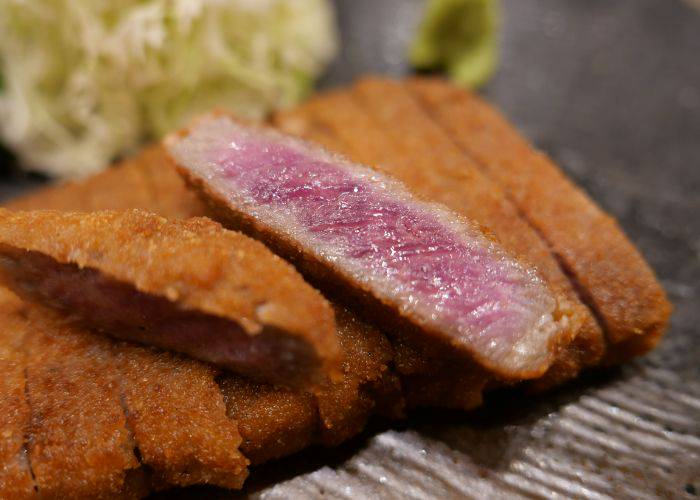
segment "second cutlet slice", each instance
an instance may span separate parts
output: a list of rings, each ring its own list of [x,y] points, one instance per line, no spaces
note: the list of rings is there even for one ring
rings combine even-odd
[[[241,234],[225,230],[206,218],[172,221],[138,210],[122,212],[109,211],[83,214],[46,211],[18,212],[1,210],[0,218],[0,273],[6,283],[20,294],[66,312],[92,327],[118,337],[185,353],[258,380],[296,387],[315,385],[337,372],[340,362],[340,351],[335,331],[334,313],[330,304],[289,265],[257,242]]]
[[[204,195],[223,222],[258,237],[293,262],[318,285],[381,323],[387,332],[419,344],[421,349],[434,349],[485,367],[504,379],[517,380],[540,376],[549,366],[571,318],[535,270],[508,253],[477,225],[441,207],[415,198],[399,182],[367,166],[352,163],[311,144],[266,128],[246,126],[227,116],[212,114],[202,117],[187,132],[167,138],[166,147],[185,178]]]

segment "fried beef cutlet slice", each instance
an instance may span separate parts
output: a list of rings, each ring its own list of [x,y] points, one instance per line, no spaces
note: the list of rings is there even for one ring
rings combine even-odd
[[[25,374],[27,358],[22,346],[25,334],[24,320],[19,314],[22,304],[20,299],[7,290],[0,288],[0,494],[0,498],[27,499],[36,497],[35,486],[25,448],[25,434],[30,418],[30,412],[25,393]]]
[[[488,176],[501,186],[531,225],[544,237],[586,301],[600,318],[611,346],[607,358],[608,362],[618,362],[648,351],[656,345],[666,329],[672,307],[652,270],[612,217],[599,208],[581,189],[574,185],[550,159],[535,150],[499,112],[475,95],[437,80],[414,80],[409,86],[464,152],[474,159]]]
[[[218,224],[203,218],[170,222],[163,218],[143,211],[97,212],[89,214],[63,213],[51,211],[15,212],[4,210],[0,214],[0,268],[7,284],[21,294],[80,317],[85,323],[118,337],[179,351],[262,380],[302,386],[320,381],[325,374],[335,370],[339,355],[332,308],[322,296],[303,281],[294,269],[259,243],[241,234],[223,230]]]
[[[137,480],[140,465],[134,453],[134,441],[128,429],[120,398],[118,377],[110,367],[111,359],[108,340],[96,339],[91,333],[76,330],[49,311],[40,310],[35,307],[26,307],[25,339],[24,344],[28,360],[26,371],[26,394],[30,409],[30,421],[27,431],[27,450],[40,497],[50,498],[77,498],[90,497],[101,498],[120,495],[127,487],[125,482]]]
[[[237,420],[242,438],[241,451],[254,463],[260,463],[295,452],[315,443],[330,445],[351,437],[352,429],[360,429],[374,411],[396,418],[402,414],[403,403],[399,383],[391,369],[392,350],[384,336],[338,308],[336,312],[339,318],[338,334],[343,353],[342,378],[333,384],[327,383],[315,396],[308,392],[296,391],[248,381],[231,374],[222,375],[220,383],[230,417]],[[202,214],[202,205],[198,201],[190,206],[193,194],[166,158],[162,147],[147,149],[135,158],[85,180],[45,189],[11,203],[10,208],[36,209],[83,210],[82,200],[94,200],[93,210],[128,208],[111,194],[114,187],[118,192],[132,184],[134,189],[126,190],[143,194],[129,199],[134,206],[174,218]],[[167,408],[183,429],[182,440],[192,435],[197,443],[210,443],[204,436],[216,436],[214,429],[225,426],[218,404],[198,405],[202,411],[197,419],[187,414],[189,408],[197,407],[198,401],[217,401],[216,392],[201,393],[183,390],[180,395],[192,398],[182,403],[175,403],[172,397],[181,387],[196,386],[192,381],[205,377],[213,383],[213,377],[206,365],[198,362],[196,372],[170,369],[176,358],[166,362],[145,355],[146,350],[141,350],[139,363],[150,370],[157,363],[163,374],[151,391],[133,392],[133,397],[143,397],[145,405],[150,399],[157,408]],[[158,444],[160,461],[152,464],[156,468],[166,467],[169,462],[187,463],[183,453],[185,442],[167,437],[172,431],[170,424],[155,427],[151,425],[139,429],[140,421],[156,423],[162,412],[149,407],[149,411],[130,414],[136,433]],[[159,191],[168,191],[168,196],[154,196]],[[235,427],[236,422],[228,420],[228,428]],[[216,454],[206,450],[203,456]],[[162,203],[163,198],[170,198],[169,203]],[[177,372],[178,377],[166,376]],[[142,450],[143,457],[151,455]]]
[[[319,97],[315,97],[301,106],[277,113],[272,119],[272,123],[281,130],[315,142],[331,150],[346,154],[355,161],[374,164],[391,174],[396,173],[384,168],[384,164],[392,162],[392,150],[383,129],[378,131],[345,89],[328,92]],[[462,359],[454,359],[451,353],[432,349],[428,351],[412,342],[393,339],[394,364],[401,375],[401,385],[406,404],[409,408],[425,406],[457,408],[466,410],[481,406],[483,390],[493,378],[487,371],[473,364],[465,364]],[[343,133],[335,133],[336,125]],[[400,176],[395,176],[405,182]]]
[[[548,246],[520,215],[515,207],[506,198],[499,186],[486,177],[474,163],[466,157],[425,112],[403,84],[391,80],[365,79],[352,90],[334,91],[319,95],[296,109],[278,113],[273,121],[284,130],[321,143],[327,147],[336,147],[356,161],[375,165],[403,182],[416,193],[445,204],[448,208],[488,226],[508,249],[536,265],[548,283],[572,304],[573,317],[579,317],[580,321],[572,321],[569,330],[574,339],[561,354],[545,376],[535,382],[539,389],[560,383],[576,376],[583,366],[590,366],[599,360],[605,347],[603,333],[590,310],[581,303],[568,279],[550,252]],[[420,387],[420,392],[433,399],[444,390],[444,378],[429,376],[405,385]],[[466,377],[473,379],[475,374],[465,373]],[[449,377],[455,371],[451,369],[445,374]],[[433,392],[426,388],[431,385],[435,386]]]
[[[411,336],[425,348],[435,344],[445,351],[462,355],[468,364],[471,358],[507,380],[539,377],[549,366],[570,317],[534,270],[524,265],[482,232],[481,228],[436,205],[425,203],[413,197],[400,183],[368,167],[352,163],[312,145],[270,129],[243,126],[228,116],[209,115],[201,118],[189,131],[166,139],[167,148],[183,175],[198,189],[226,223],[257,236],[291,260],[326,290],[340,290],[386,321],[387,330]]]

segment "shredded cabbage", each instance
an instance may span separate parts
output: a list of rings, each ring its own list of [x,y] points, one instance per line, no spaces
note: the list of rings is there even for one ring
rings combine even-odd
[[[132,151],[145,140],[155,138],[183,124],[190,116],[213,107],[231,110],[244,118],[257,119],[272,109],[291,105],[304,97],[327,62],[335,55],[337,40],[332,8],[326,0],[0,0],[0,71],[3,83],[0,89],[0,136],[27,168],[63,177],[83,176],[101,168],[119,156]]]

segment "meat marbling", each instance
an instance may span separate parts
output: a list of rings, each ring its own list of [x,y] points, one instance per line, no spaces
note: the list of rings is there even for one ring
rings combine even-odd
[[[245,126],[226,116],[212,114],[199,119],[189,132],[170,136],[165,143],[171,156],[189,182],[199,188],[225,222],[252,232],[299,266],[312,279],[323,286],[338,285],[363,304],[403,326],[419,331],[421,339],[430,338],[470,356],[482,365],[505,378],[527,378],[541,375],[552,362],[554,349],[568,318],[559,310],[557,300],[535,270],[520,263],[475,224],[461,218],[439,206],[418,200],[396,181],[368,167],[352,163],[312,145],[265,128]]]

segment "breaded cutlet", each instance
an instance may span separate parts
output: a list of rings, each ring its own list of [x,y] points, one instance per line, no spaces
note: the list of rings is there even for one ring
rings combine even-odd
[[[138,481],[139,461],[134,453],[135,443],[128,427],[121,400],[118,373],[113,369],[109,341],[96,338],[89,332],[75,330],[66,322],[52,313],[28,305],[24,312],[27,316],[24,349],[27,354],[26,379],[26,395],[30,410],[30,420],[27,430],[27,453],[40,497],[48,498],[93,497],[117,496],[126,489],[127,478]]]
[[[388,80],[365,79],[350,90],[333,91],[319,95],[295,109],[278,113],[274,118],[275,123],[282,128],[322,143],[328,147],[340,144],[344,151],[356,160],[375,165],[401,180],[416,193],[443,203],[450,208],[489,227],[507,248],[537,266],[552,287],[565,296],[574,310],[575,321],[569,326],[570,337],[575,339],[562,352],[547,374],[535,383],[541,387],[559,383],[576,376],[582,367],[599,361],[604,347],[602,332],[590,310],[583,305],[547,245],[519,214],[516,207],[509,202],[500,188],[481,172],[450,140],[425,112],[401,83]],[[438,377],[426,377],[421,387],[433,379],[436,392],[444,382]],[[421,393],[431,394],[422,387]]]
[[[13,381],[12,390],[24,389],[29,419],[21,425],[22,440],[26,449],[26,460],[40,496],[143,497],[152,489],[206,483],[229,488],[239,488],[247,475],[247,461],[238,450],[241,439],[235,422],[227,418],[222,396],[214,380],[216,370],[195,360],[111,340],[82,329],[54,312],[37,305],[20,303],[11,316],[4,317],[0,337],[5,341],[11,332],[22,332],[19,348],[27,356],[21,380]],[[19,469],[10,478],[15,485],[24,476]]]
[[[49,211],[13,211],[0,208],[0,278],[21,296],[36,300],[80,319],[84,324],[119,338],[175,350],[262,381],[301,387],[311,387],[339,370],[340,355],[332,307],[317,291],[307,284],[294,268],[258,242],[236,232],[229,231],[207,218],[170,220],[143,210],[103,211],[88,213]]]
[[[228,488],[240,488],[248,474],[246,468],[248,461],[239,450],[242,441],[236,421],[228,418],[222,394],[215,380],[218,372],[211,366],[183,356],[141,347],[124,342],[111,342],[113,360],[118,369],[122,397],[125,407],[128,426],[132,431],[141,461],[152,470],[152,486],[157,489],[198,484],[210,484]]]
[[[583,190],[578,187],[545,155],[537,150],[493,107],[475,95],[438,80],[416,79],[407,84],[457,145],[478,164],[482,171],[501,187],[527,220],[544,238],[581,295],[600,320],[610,344],[605,362],[616,363],[647,352],[656,345],[666,329],[672,308],[653,271],[613,218],[602,210]]]

